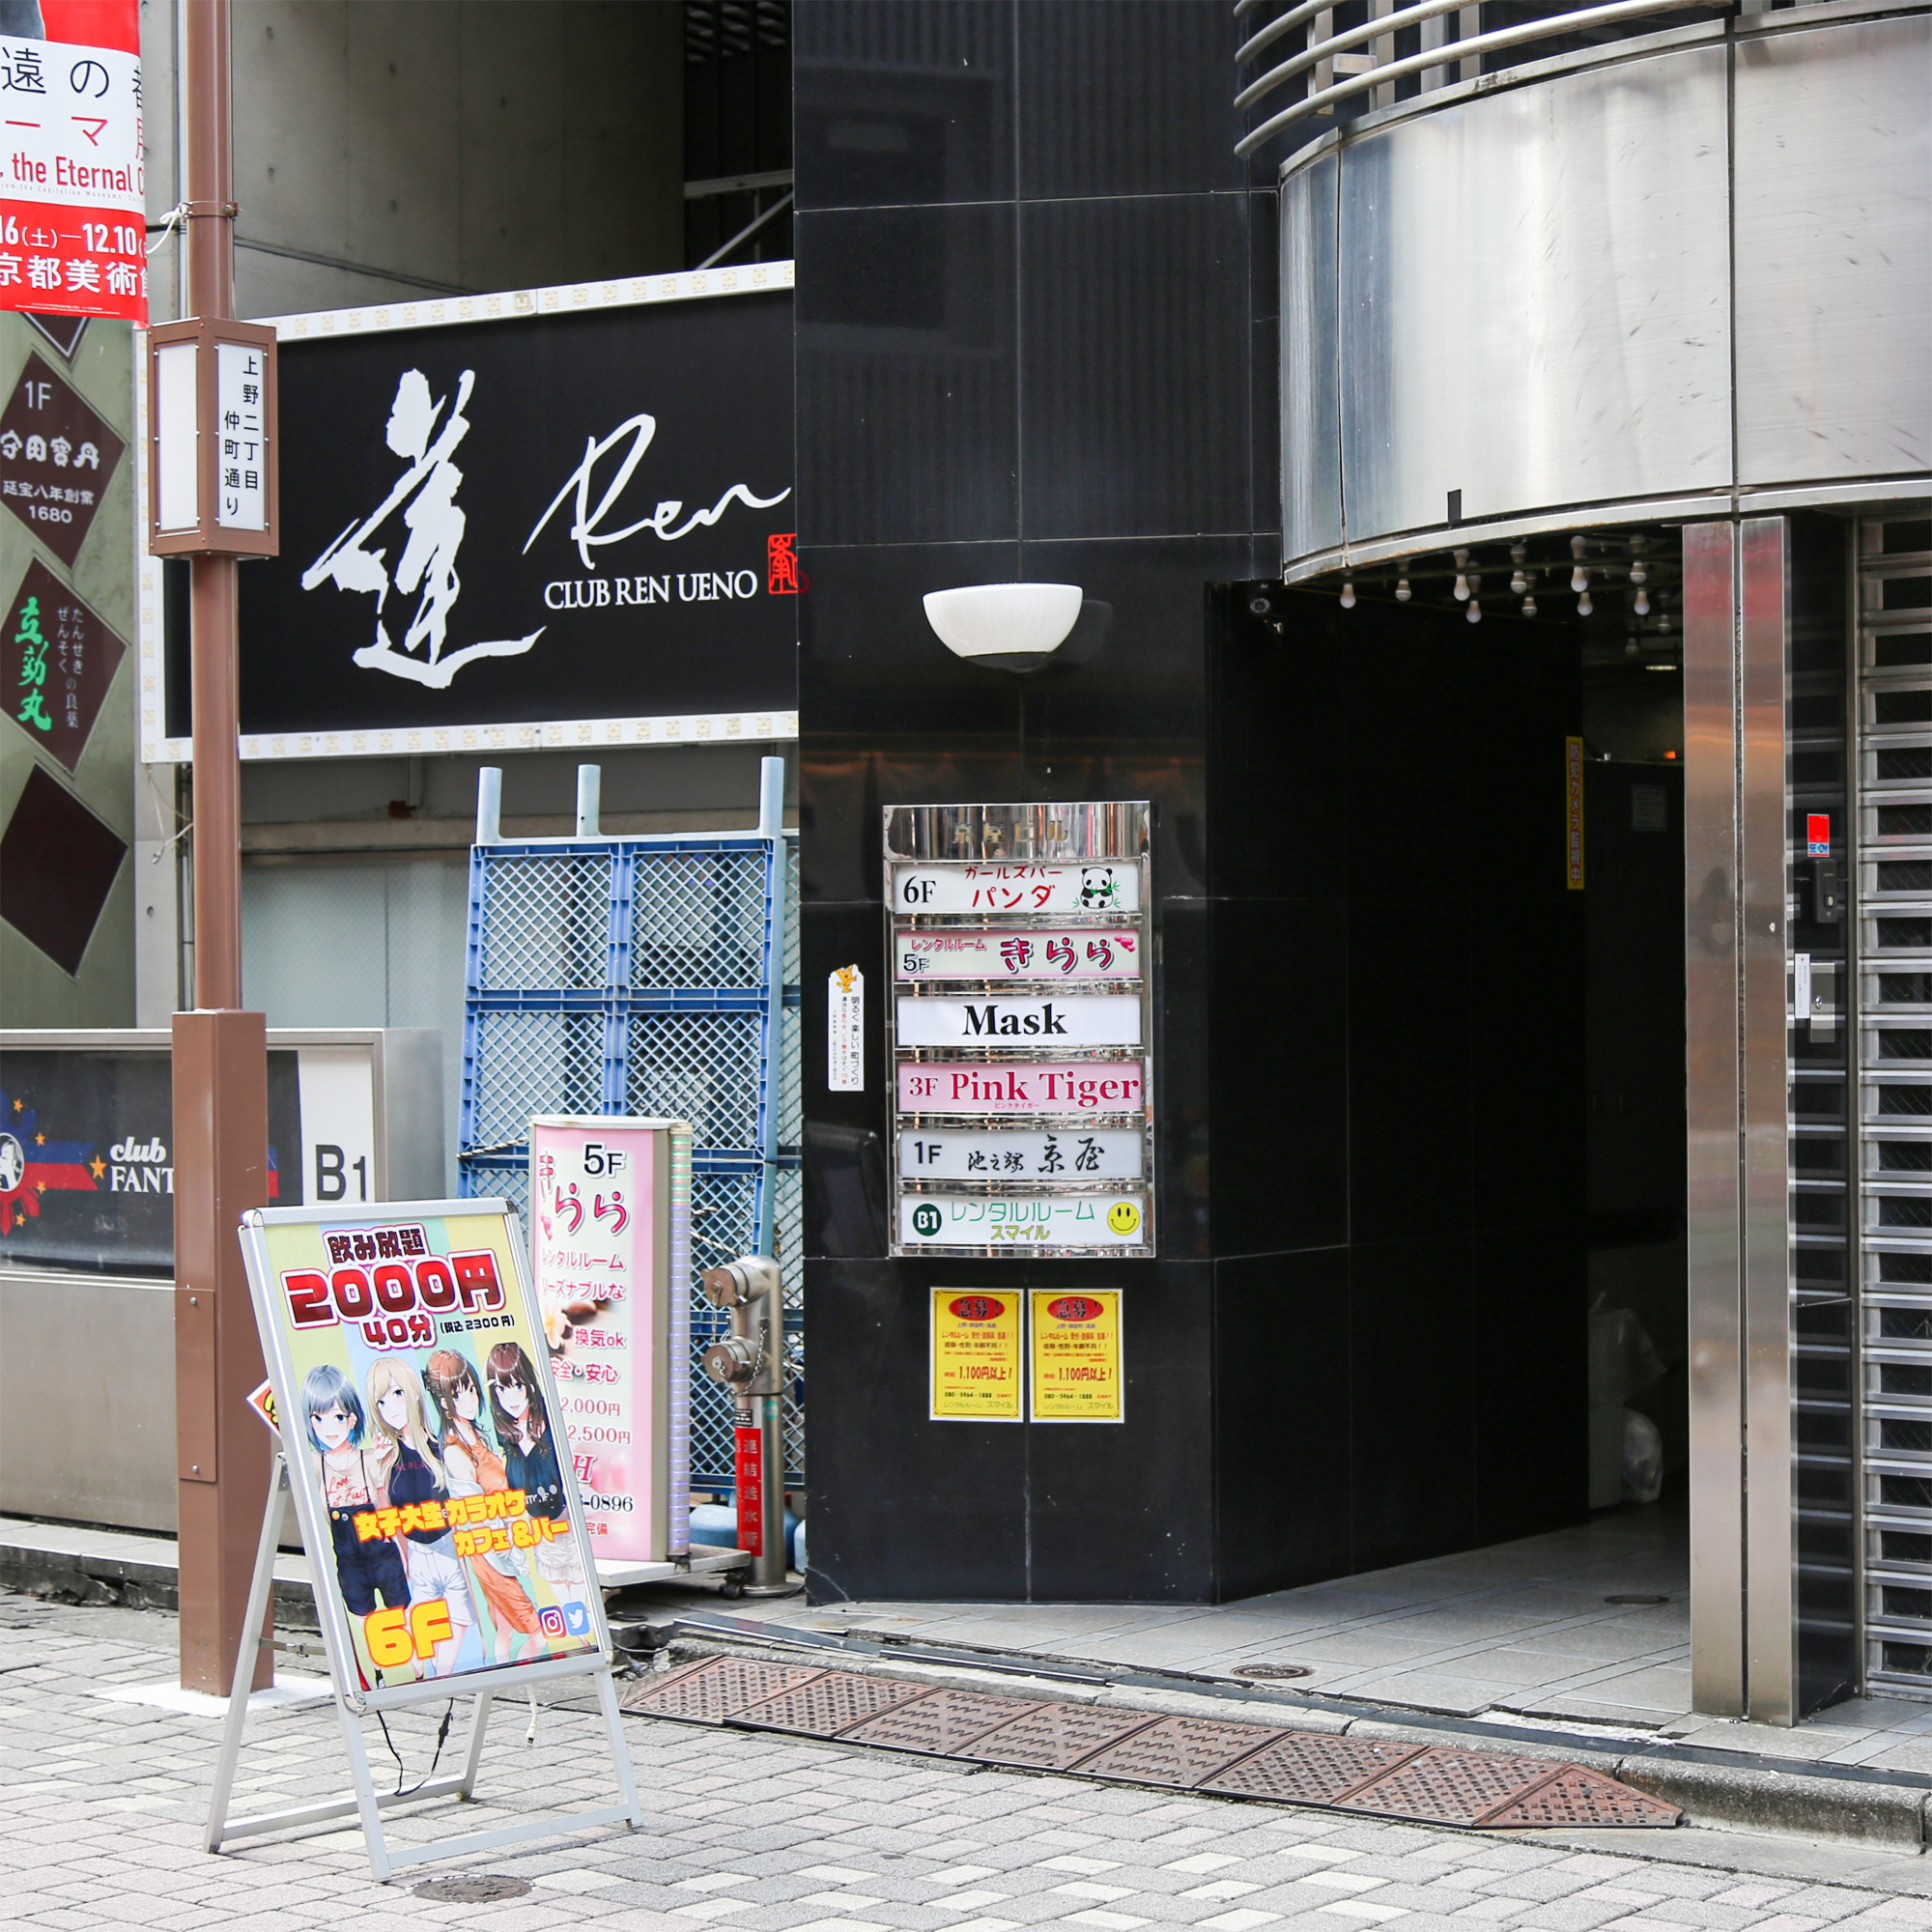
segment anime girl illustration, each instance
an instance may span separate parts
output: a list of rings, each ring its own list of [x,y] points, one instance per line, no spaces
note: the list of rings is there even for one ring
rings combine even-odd
[[[469,1496],[510,1488],[503,1459],[497,1453],[481,1421],[483,1391],[473,1366],[454,1350],[440,1350],[426,1364],[426,1388],[442,1423],[440,1452],[449,1495]],[[508,1662],[523,1655],[537,1655],[544,1649],[536,1609],[522,1579],[523,1553],[512,1551],[467,1559],[471,1576],[489,1611],[496,1662]]]
[[[315,1453],[326,1500],[336,1567],[346,1608],[359,1618],[379,1607],[397,1608],[410,1604],[410,1592],[402,1559],[393,1541],[384,1538],[360,1541],[355,1526],[355,1516],[384,1507],[382,1475],[364,1445],[366,1424],[363,1405],[348,1376],[331,1364],[322,1364],[308,1371],[302,1393],[305,1432]]]
[[[399,1508],[444,1501],[449,1492],[437,1442],[425,1422],[424,1387],[415,1370],[405,1362],[386,1356],[372,1363],[367,1376],[368,1400],[384,1466],[384,1480],[388,1503]],[[415,1602],[444,1600],[453,1634],[435,1645],[426,1675],[445,1675],[454,1670],[465,1637],[476,1621],[464,1563],[455,1553],[452,1529],[405,1529],[400,1541],[411,1597]]]
[[[486,1362],[493,1420],[505,1451],[505,1466],[511,1486],[525,1492],[530,1516],[557,1519],[566,1515],[567,1503],[558,1462],[555,1438],[548,1420],[534,1365],[518,1344],[502,1342],[492,1349]],[[538,1573],[554,1586],[582,1589],[584,1580],[573,1540],[565,1538],[542,1543],[535,1551]]]

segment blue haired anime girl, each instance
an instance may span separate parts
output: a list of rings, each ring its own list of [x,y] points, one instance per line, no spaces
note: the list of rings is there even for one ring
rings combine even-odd
[[[361,1401],[349,1378],[334,1365],[323,1364],[309,1370],[302,1390],[305,1431],[315,1452],[327,1504],[337,1572],[346,1607],[358,1618],[382,1605],[390,1608],[406,1606],[410,1600],[404,1566],[392,1538],[358,1539],[355,1517],[385,1506],[381,1482],[371,1471],[363,1447],[365,1416]]]

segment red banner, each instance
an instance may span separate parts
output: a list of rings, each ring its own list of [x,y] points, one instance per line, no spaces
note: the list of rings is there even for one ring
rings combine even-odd
[[[147,323],[142,99],[138,35],[138,0],[41,0],[44,35],[0,34],[0,310],[105,317]]]
[[[762,1454],[761,1432],[758,1428],[739,1426],[734,1430],[734,1470],[737,1505],[737,1547],[755,1557],[763,1553],[764,1501],[762,1491]]]

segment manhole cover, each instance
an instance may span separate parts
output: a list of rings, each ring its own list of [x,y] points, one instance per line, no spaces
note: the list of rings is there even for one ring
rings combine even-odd
[[[1611,1594],[1603,1599],[1607,1605],[1623,1606],[1654,1606],[1667,1604],[1670,1600],[1666,1594]]]
[[[518,1878],[495,1875],[442,1877],[423,1881],[412,1888],[412,1895],[436,1902],[456,1903],[478,1903],[497,1901],[525,1895],[532,1889],[529,1882]]]
[[[1303,1678],[1313,1674],[1312,1667],[1287,1663],[1260,1662],[1237,1667],[1235,1674],[1248,1678],[1270,1680],[1286,1680]]]

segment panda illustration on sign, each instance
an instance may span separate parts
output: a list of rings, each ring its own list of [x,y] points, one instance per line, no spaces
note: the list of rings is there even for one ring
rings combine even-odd
[[[1120,890],[1111,867],[1082,867],[1079,904],[1083,910],[1106,910],[1118,908]]]

